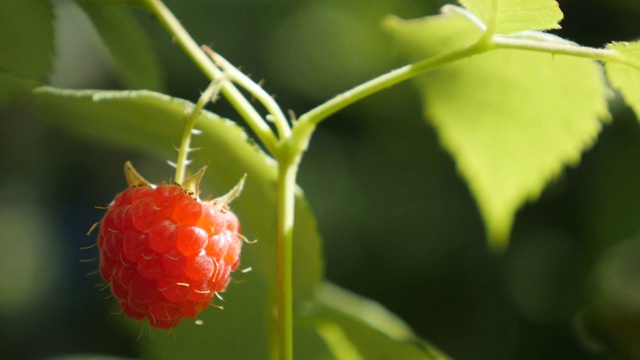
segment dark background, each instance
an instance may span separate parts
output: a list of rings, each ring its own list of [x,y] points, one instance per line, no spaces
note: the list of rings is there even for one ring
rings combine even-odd
[[[527,205],[518,214],[509,248],[502,256],[489,252],[477,209],[450,156],[439,148],[437,134],[421,117],[422,109],[412,84],[403,84],[354,105],[326,121],[317,132],[302,165],[299,181],[316,213],[325,245],[327,279],[381,303],[406,320],[417,333],[457,359],[579,359],[640,358],[640,127],[632,112],[616,97],[611,100],[612,123],[606,126],[597,144],[585,153],[580,167],[567,169],[534,204]],[[81,352],[136,356],[136,338],[114,331],[109,320],[110,303],[94,286],[97,279],[84,276],[98,265],[79,262],[88,256],[81,248],[94,242],[85,232],[102,216],[93,206],[107,204],[124,185],[120,171],[124,160],[135,160],[149,178],[165,178],[170,171],[160,160],[85,143],[34,117],[19,103],[0,113],[0,359],[31,359]],[[209,44],[256,79],[266,79],[265,89],[275,94],[282,107],[300,114],[336,94],[403,63],[393,53],[379,22],[389,12],[408,18],[432,14],[445,2],[421,0],[276,1],[258,0],[175,0],[166,2],[199,43]],[[119,88],[105,51],[71,2],[57,1],[59,55],[50,82],[58,86],[85,88]],[[581,44],[600,47],[612,40],[631,40],[640,37],[640,3],[635,0],[560,0],[566,18],[557,34]],[[207,82],[148,13],[136,11],[154,43],[166,74],[166,93],[194,101]],[[221,101],[214,111],[234,119],[239,118]]]

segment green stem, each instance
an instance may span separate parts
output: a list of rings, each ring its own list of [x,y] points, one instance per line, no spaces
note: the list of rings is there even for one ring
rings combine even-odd
[[[158,19],[165,28],[173,37],[183,50],[208,78],[212,80],[221,76],[222,72],[209,58],[197,44],[171,12],[164,4],[161,0],[140,0],[142,4],[148,8]],[[232,83],[224,83],[220,91],[252,129],[268,151],[274,155],[276,150],[277,139],[270,127],[252,105]]]
[[[570,43],[560,42],[550,42],[533,40],[524,38],[522,39],[499,35],[495,35],[492,39],[489,45],[495,49],[514,49],[541,52],[557,55],[564,55],[584,58],[596,60],[603,62],[615,62],[629,66],[634,68],[640,71],[640,64],[635,61],[630,61],[629,58],[622,55],[618,52],[614,50],[607,49],[586,47]]]
[[[229,62],[223,57],[206,46],[202,46],[203,50],[217,65],[225,71],[230,81],[233,81],[246,90],[262,104],[272,117],[281,139],[287,139],[291,134],[291,129],[283,112],[272,96],[267,93],[260,85],[256,83]]]
[[[497,22],[498,4],[498,0],[492,0],[490,14],[485,28],[481,38],[477,42],[484,43],[488,43],[492,38],[495,32]],[[471,16],[475,17],[474,13],[470,13]]]
[[[293,360],[293,286],[292,282],[293,266],[293,236],[295,209],[295,199],[296,179],[301,153],[297,152],[293,157],[279,158],[279,166],[277,196],[278,202],[278,215],[277,219],[278,243],[277,247],[278,261],[277,267],[278,301],[277,312],[279,360]]]
[[[188,153],[192,150],[190,146],[191,142],[191,138],[195,123],[200,114],[200,112],[206,105],[210,101],[215,97],[220,90],[221,86],[224,81],[222,78],[214,79],[207,88],[201,95],[188,117],[184,128],[178,153],[178,157],[176,163],[176,171],[174,181],[179,184],[182,184],[186,173],[186,168],[189,162],[188,159]]]
[[[294,128],[297,126],[301,128],[316,124],[342,109],[362,99],[380,91],[421,74],[439,66],[485,51],[485,44],[479,44],[477,43],[470,46],[442,54],[396,69],[372,79],[353,88],[335,97],[315,108],[300,116]]]
[[[490,39],[480,38],[478,42],[466,47],[445,53],[411,64],[396,69],[365,82],[335,97],[302,115],[294,127],[304,128],[306,134],[308,126],[315,125],[342,109],[358,101],[384,89],[422,74],[435,68],[470,56],[497,49],[515,49],[586,58],[606,62],[616,62],[640,70],[640,63],[622,55],[614,50],[585,47],[568,43],[543,41],[499,35],[493,35]]]

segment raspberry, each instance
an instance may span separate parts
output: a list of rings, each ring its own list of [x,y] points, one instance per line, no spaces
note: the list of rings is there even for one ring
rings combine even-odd
[[[109,284],[113,295],[126,315],[137,320],[147,319],[154,328],[170,329],[178,325],[182,318],[192,318],[209,305],[216,293],[224,291],[230,279],[230,272],[238,267],[242,242],[238,219],[229,209],[227,205],[241,191],[242,181],[228,195],[209,201],[201,201],[198,197],[198,185],[205,169],[186,179],[183,185],[173,184],[153,185],[144,180],[128,162],[125,166],[125,174],[130,187],[118,194],[109,206],[100,224],[98,243],[100,250],[100,274]]]

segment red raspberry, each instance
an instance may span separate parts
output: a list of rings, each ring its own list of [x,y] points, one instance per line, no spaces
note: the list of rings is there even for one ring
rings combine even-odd
[[[139,320],[147,318],[152,327],[169,329],[178,325],[182,318],[192,318],[209,305],[215,293],[224,291],[230,279],[230,272],[236,269],[239,263],[241,245],[240,226],[236,216],[228,209],[227,204],[239,193],[242,182],[225,197],[206,202],[197,199],[198,185],[204,170],[184,181],[188,186],[162,184],[155,186],[142,179],[127,162],[125,172],[130,187],[115,197],[100,224],[98,243],[100,250],[100,275],[109,283],[112,292],[126,316]]]

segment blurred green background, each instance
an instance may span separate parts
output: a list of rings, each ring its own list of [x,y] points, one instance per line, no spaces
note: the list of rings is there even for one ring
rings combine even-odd
[[[437,134],[421,119],[421,106],[412,84],[403,84],[354,105],[321,125],[303,162],[299,181],[316,213],[323,238],[328,279],[381,303],[408,322],[416,332],[457,359],[603,359],[614,353],[623,358],[640,358],[640,125],[630,111],[615,97],[610,105],[615,120],[606,127],[595,147],[584,154],[581,166],[569,169],[547,189],[539,201],[519,211],[508,252],[499,256],[489,252],[477,209],[450,156],[439,148]],[[0,110],[0,332],[0,359],[37,359],[72,353],[97,353],[137,357],[136,334],[123,333],[112,314],[112,304],[94,285],[99,279],[84,275],[97,269],[97,264],[80,262],[97,254],[80,248],[94,243],[85,233],[103,214],[94,207],[105,205],[125,186],[121,171],[125,160],[134,160],[148,179],[167,179],[172,171],[162,161],[81,141],[29,113],[25,101]],[[165,1],[198,42],[208,44],[257,80],[266,79],[265,88],[276,96],[282,107],[300,114],[337,93],[401,64],[379,24],[389,12],[408,18],[436,13],[443,1],[415,0],[280,0],[170,0]],[[55,3],[57,53],[49,84],[75,88],[120,88],[111,60],[85,16],[73,2],[60,0]],[[557,34],[585,45],[600,46],[611,40],[631,40],[640,37],[640,3],[635,0],[560,0],[566,18]],[[144,11],[135,11],[154,44],[165,75],[165,92],[193,101],[208,82],[173,43],[155,20]],[[223,101],[211,108],[221,115],[238,118]]]

